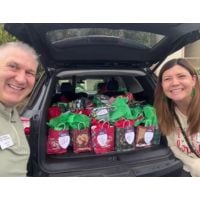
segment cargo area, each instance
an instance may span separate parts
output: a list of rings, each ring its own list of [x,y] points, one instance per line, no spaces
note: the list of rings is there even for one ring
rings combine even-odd
[[[37,149],[34,156],[37,157],[38,163],[32,163],[33,170],[39,167],[43,174],[47,173],[53,176],[84,176],[142,176],[149,175],[149,170],[153,172],[152,176],[161,176],[166,173],[166,168],[170,167],[173,173],[181,167],[181,163],[175,160],[167,146],[166,141],[162,138],[156,123],[153,105],[153,93],[154,83],[148,77],[144,71],[136,70],[79,70],[69,71],[61,71],[53,76],[46,89],[49,90],[48,94],[40,91],[43,95],[43,101],[40,106],[42,111],[39,116],[32,118],[32,124],[37,124],[37,127],[31,126],[31,132],[38,132],[37,137],[32,136],[32,140],[37,140],[38,147],[32,144],[32,148]]]

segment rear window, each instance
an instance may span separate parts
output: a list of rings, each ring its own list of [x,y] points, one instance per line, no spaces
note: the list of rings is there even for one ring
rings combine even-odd
[[[107,84],[107,80],[104,79],[106,78],[82,78],[76,77],[77,79],[74,86],[75,93],[84,92],[88,94],[89,95],[94,95],[98,93],[99,87],[102,84]],[[63,83],[68,83],[72,85],[73,85],[72,82],[73,82],[72,79],[65,79],[63,80],[59,80],[58,84],[56,85],[56,89],[57,93],[61,93],[60,88]],[[119,86],[119,91],[126,91],[126,87],[124,82],[123,82],[122,78],[118,77],[115,79],[117,79]],[[111,79],[109,76],[108,80]]]
[[[103,83],[104,81],[105,80],[98,78],[100,79],[84,78],[86,79],[81,79],[76,81],[74,88],[75,88],[75,92],[77,93],[82,92],[87,92],[85,93],[90,94],[92,95],[97,93],[97,86],[99,83]],[[69,80],[65,79],[66,80],[59,80],[59,86],[57,87],[62,87],[60,86],[64,83],[72,83],[72,81],[70,78]],[[60,92],[60,89],[56,90]]]
[[[127,30],[119,29],[117,30],[105,28],[81,28],[77,29],[63,29],[47,32],[47,39],[52,43],[53,43],[64,40],[78,37],[93,36],[103,36],[114,37],[132,40],[133,41],[145,46],[151,48],[154,46],[164,38],[164,37],[165,36],[152,33],[131,30]]]

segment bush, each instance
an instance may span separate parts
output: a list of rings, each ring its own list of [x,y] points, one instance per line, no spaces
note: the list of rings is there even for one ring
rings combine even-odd
[[[0,24],[0,45],[7,42],[12,41],[16,41],[16,38],[10,34],[6,31],[4,29],[4,25],[2,24]]]

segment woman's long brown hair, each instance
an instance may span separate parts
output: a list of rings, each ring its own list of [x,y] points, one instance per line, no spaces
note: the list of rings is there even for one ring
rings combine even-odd
[[[159,73],[158,80],[155,92],[154,105],[155,107],[158,120],[159,126],[163,134],[166,135],[170,134],[171,132],[175,130],[175,120],[173,112],[174,112],[174,105],[173,101],[166,97],[164,94],[162,86],[162,77],[164,72],[169,69],[176,65],[178,65],[182,67],[188,71],[191,75],[192,76],[196,76],[195,92],[193,96],[192,97],[189,107],[187,117],[188,115],[188,130],[191,135],[200,131],[200,85],[197,72],[195,70],[192,66],[187,60],[182,58],[177,58],[179,59],[173,59],[164,64],[162,68]]]

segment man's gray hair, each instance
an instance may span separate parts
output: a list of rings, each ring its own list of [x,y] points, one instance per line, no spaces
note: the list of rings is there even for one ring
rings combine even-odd
[[[37,64],[39,64],[39,60],[38,55],[35,50],[34,48],[33,48],[29,45],[23,42],[19,41],[15,41],[13,42],[8,42],[1,45],[0,46],[0,51],[10,47],[12,48],[13,47],[19,48],[25,51],[30,53],[34,58],[36,60]]]

